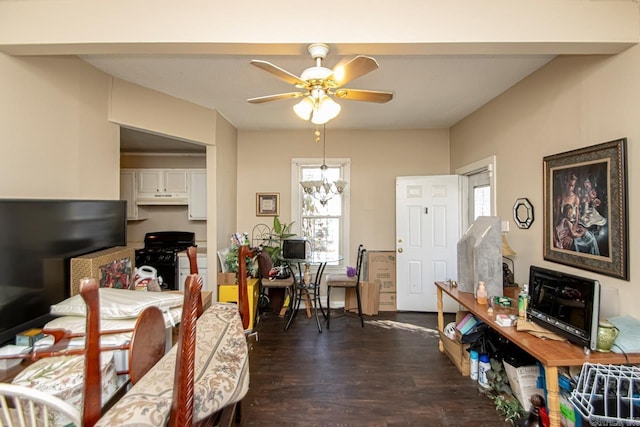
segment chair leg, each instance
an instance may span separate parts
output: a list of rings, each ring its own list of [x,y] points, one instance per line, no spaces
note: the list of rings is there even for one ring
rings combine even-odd
[[[364,323],[361,305],[360,291],[360,287],[358,283],[355,288],[356,292],[358,310],[359,318],[360,316],[361,325],[364,329]]]
[[[330,295],[332,287],[328,285],[327,290],[327,314],[326,318],[327,322],[327,330],[331,329],[330,328]]]
[[[292,310],[290,313],[288,321],[284,329],[288,330],[296,316],[301,303],[302,296],[301,295],[302,290],[301,289],[297,289],[297,293],[296,291],[294,291],[294,295],[295,295],[291,301],[293,301],[292,305],[291,303]]]

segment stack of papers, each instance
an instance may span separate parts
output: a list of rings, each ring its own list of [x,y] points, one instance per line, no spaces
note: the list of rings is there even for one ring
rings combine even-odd
[[[501,326],[513,326],[514,322],[512,318],[505,314],[497,314],[495,318],[497,324]]]
[[[0,356],[8,356],[19,355],[27,353],[31,350],[31,347],[26,346],[10,345],[6,345],[0,349]],[[14,359],[0,359],[0,370],[5,370],[10,369],[15,366],[21,363],[23,359],[19,358]]]

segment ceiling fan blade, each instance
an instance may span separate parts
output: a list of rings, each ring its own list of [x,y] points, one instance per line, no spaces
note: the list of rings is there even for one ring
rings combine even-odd
[[[368,73],[378,68],[378,64],[375,59],[367,56],[360,55],[348,60],[344,60],[338,63],[333,69],[333,79],[337,84],[338,87],[343,85]]]
[[[394,97],[392,92],[364,90],[342,88],[335,91],[335,96],[339,99],[344,99],[348,100],[361,101],[381,103],[385,103],[389,101]]]
[[[265,96],[252,98],[246,100],[251,103],[261,103],[278,100],[285,99],[298,98],[306,95],[306,93],[298,92],[287,92],[289,93],[284,93]]]
[[[287,71],[268,62],[260,60],[252,60],[250,63],[255,66],[268,72],[274,75],[287,83],[295,85],[301,87],[306,87],[307,82]]]

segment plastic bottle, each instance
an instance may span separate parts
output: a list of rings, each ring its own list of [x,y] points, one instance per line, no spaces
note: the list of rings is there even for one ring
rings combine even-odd
[[[471,350],[470,353],[470,378],[475,381],[479,380],[478,379],[479,361],[479,355],[477,351]]]
[[[481,305],[487,305],[488,301],[487,291],[486,290],[484,281],[480,281],[478,287],[476,294],[477,303]]]
[[[518,303],[518,313],[519,319],[527,320],[526,319],[527,315],[526,315],[528,303],[528,285],[524,283],[522,290],[519,294]]]
[[[491,368],[489,354],[482,354],[479,356],[478,373],[478,381],[479,385],[485,388],[490,388],[490,385],[488,384],[487,373]]]

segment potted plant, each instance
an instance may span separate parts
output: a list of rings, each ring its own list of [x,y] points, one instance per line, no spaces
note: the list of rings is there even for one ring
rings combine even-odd
[[[274,216],[272,232],[266,240],[262,250],[266,251],[269,254],[274,266],[279,266],[284,263],[284,259],[282,255],[282,243],[284,239],[296,236],[296,234],[291,232],[291,228],[294,222],[288,223],[282,223],[278,216]]]

